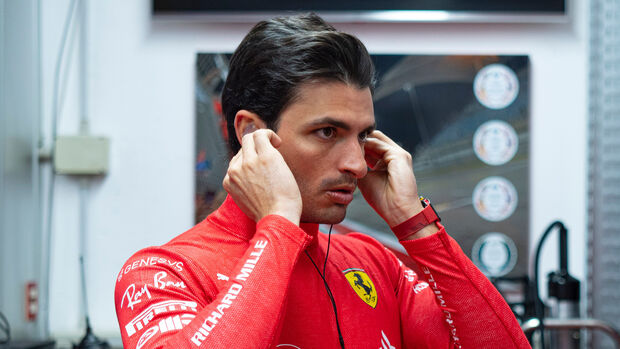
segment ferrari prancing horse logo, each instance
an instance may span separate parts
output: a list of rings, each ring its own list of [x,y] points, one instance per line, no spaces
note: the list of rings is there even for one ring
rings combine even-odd
[[[372,281],[369,277],[364,270],[356,268],[350,268],[343,271],[344,274],[349,283],[358,296],[367,304],[373,308],[375,308],[377,304],[377,294],[376,290]]]

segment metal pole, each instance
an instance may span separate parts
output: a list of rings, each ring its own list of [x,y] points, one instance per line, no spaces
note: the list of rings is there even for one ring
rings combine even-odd
[[[610,324],[601,320],[589,318],[559,319],[553,318],[545,318],[544,323],[545,329],[563,330],[570,329],[582,329],[599,330],[608,334],[616,343],[616,348],[620,349],[620,332]],[[540,327],[541,323],[539,319],[533,318],[524,322],[521,327],[526,335],[531,333]]]

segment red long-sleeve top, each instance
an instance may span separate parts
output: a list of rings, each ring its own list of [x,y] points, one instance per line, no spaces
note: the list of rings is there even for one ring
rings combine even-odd
[[[270,215],[256,223],[245,216],[229,196],[221,207],[201,223],[162,246],[143,249],[130,258],[119,273],[115,290],[115,304],[125,348],[341,348],[334,311],[323,281],[312,262],[316,263],[322,274],[327,245],[327,236],[318,233],[318,225],[295,225],[281,216]],[[358,233],[332,236],[324,277],[333,295],[345,348],[530,348],[529,344],[507,304],[488,280],[463,253],[458,245],[442,228],[432,236],[401,243],[423,272],[418,275],[401,263],[393,254],[372,238]]]

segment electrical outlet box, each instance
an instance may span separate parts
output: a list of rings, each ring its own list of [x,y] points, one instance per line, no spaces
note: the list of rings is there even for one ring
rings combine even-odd
[[[108,172],[109,144],[109,139],[105,137],[95,136],[59,136],[56,140],[54,150],[54,169],[57,174],[76,175],[102,175]]]

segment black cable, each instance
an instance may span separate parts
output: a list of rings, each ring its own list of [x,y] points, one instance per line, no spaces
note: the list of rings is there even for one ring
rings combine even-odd
[[[541,335],[541,348],[544,349],[545,347],[544,328],[544,311],[545,305],[539,293],[539,284],[538,280],[539,266],[540,255],[542,248],[544,242],[555,226],[559,227],[561,229],[565,229],[563,223],[559,221],[555,221],[549,226],[543,234],[538,243],[536,250],[534,262],[534,268],[533,283],[534,293],[535,316],[540,320],[540,325],[538,329]]]
[[[324,283],[326,290],[331,301],[335,316],[337,329],[339,338],[339,342],[342,349],[346,348],[345,347],[343,338],[339,324],[338,318],[337,309],[333,295],[326,280],[324,275],[330,246],[331,238],[331,233],[333,226],[331,224],[328,236],[328,244],[324,263],[323,274],[320,270],[317,265],[308,253],[307,251],[304,251],[306,255],[310,260],[315,268],[317,272],[321,277]]]
[[[326,252],[325,261],[324,259],[323,275],[326,275],[326,266],[329,253],[331,238],[331,234],[333,226],[334,225],[330,225],[330,228],[328,234],[328,242]]]
[[[3,334],[7,337],[4,339],[0,339],[0,345],[3,345],[9,343],[11,338],[10,333],[10,327],[9,323],[7,319],[1,311],[0,313],[0,330],[5,333]]]
[[[326,280],[322,274],[321,273],[318,267],[307,252],[308,251],[304,251],[323,280],[325,286],[333,308],[335,316],[338,334],[339,336],[339,341],[342,349],[344,349],[344,341],[341,332],[339,324],[337,310],[334,298],[330,288]]]

